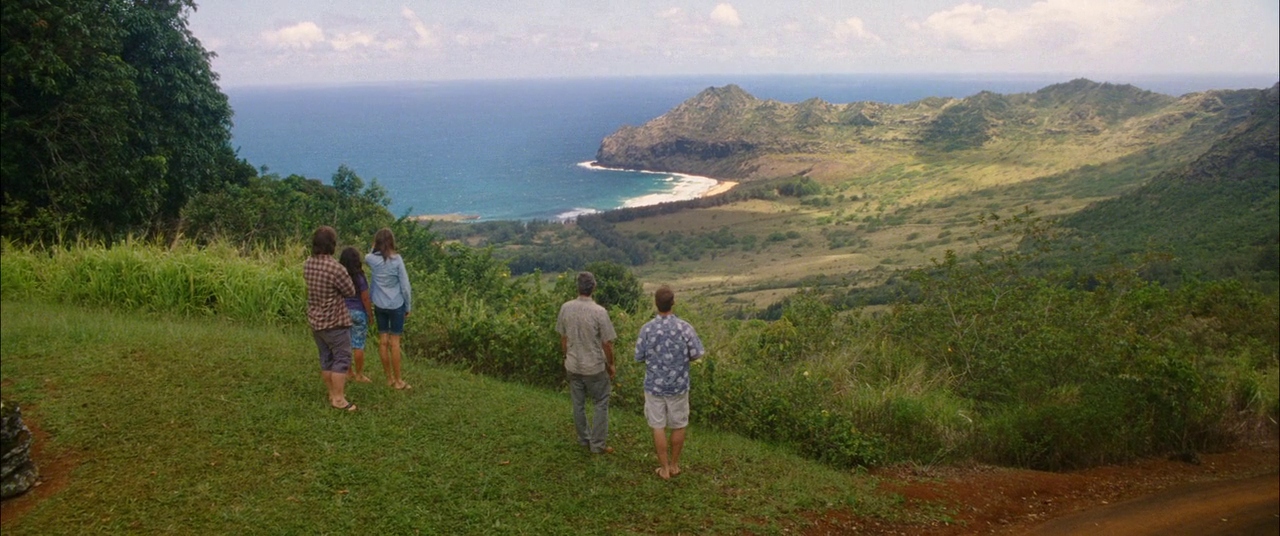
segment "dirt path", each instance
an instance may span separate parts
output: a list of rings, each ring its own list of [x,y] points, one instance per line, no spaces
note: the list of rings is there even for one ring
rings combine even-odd
[[[861,534],[870,535],[916,535],[925,536],[1111,534],[1280,534],[1280,444],[1274,439],[1231,452],[1201,455],[1198,464],[1165,459],[1147,459],[1129,464],[1058,473],[975,465],[963,467],[898,467],[875,471],[882,492],[899,494],[905,501],[901,519],[854,518],[836,510],[809,517],[815,523],[801,532],[811,535]],[[921,521],[946,515],[950,521]]]
[[[1251,534],[1280,535],[1280,472],[1246,479],[1180,486],[1155,495],[1092,510],[1050,521],[1029,533],[1036,536],[1062,536],[1082,534],[1165,535],[1169,534],[1224,535]]]

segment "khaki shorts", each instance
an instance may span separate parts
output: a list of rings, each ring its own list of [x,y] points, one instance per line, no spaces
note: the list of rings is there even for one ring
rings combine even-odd
[[[656,429],[682,429],[687,427],[689,418],[689,393],[665,397],[652,395],[646,392],[644,411],[647,420],[650,427]]]

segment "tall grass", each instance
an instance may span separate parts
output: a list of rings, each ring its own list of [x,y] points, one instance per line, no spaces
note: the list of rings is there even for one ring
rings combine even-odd
[[[110,247],[89,243],[45,249],[16,245],[6,240],[1,244],[0,265],[3,275],[0,291],[5,299],[24,299],[115,308],[121,310],[201,316],[216,315],[242,321],[275,324],[298,322],[305,318],[305,286],[302,279],[301,266],[306,254],[300,247],[281,251],[260,251],[247,255],[228,245],[217,244],[200,248],[184,244],[169,248],[137,241],[126,241]]]
[[[930,270],[915,272],[916,297],[876,316],[837,312],[815,292],[794,296],[773,322],[733,319],[721,308],[690,295],[677,296],[677,312],[699,330],[709,354],[693,368],[691,399],[695,422],[786,446],[808,457],[846,468],[904,461],[931,463],[973,458],[1003,464],[1051,468],[1086,466],[1178,450],[1208,450],[1228,447],[1280,417],[1277,352],[1280,300],[1227,281],[1169,289],[1141,281],[1131,272],[1087,287],[1024,273],[1015,252],[1000,262],[960,263],[954,256]],[[3,299],[48,301],[197,316],[221,316],[251,323],[284,324],[303,322],[302,251],[243,256],[230,248],[186,249],[127,243],[109,249],[92,245],[46,251],[3,246]],[[432,269],[413,266],[416,309],[407,322],[405,348],[410,356],[461,365],[475,372],[553,389],[563,388],[564,374],[554,322],[560,304],[573,297],[566,284],[544,289],[537,276],[512,280],[488,253],[459,247],[437,252]],[[613,404],[639,415],[644,368],[632,360],[634,337],[651,313],[613,309],[619,370]]]

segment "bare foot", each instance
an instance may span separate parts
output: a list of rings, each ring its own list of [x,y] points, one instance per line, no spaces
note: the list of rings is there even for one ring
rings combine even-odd
[[[670,477],[674,477],[680,474],[681,470],[678,466],[674,466],[668,470]]]
[[[362,383],[371,383],[372,381],[370,378],[362,374],[361,375],[357,375],[354,379],[356,381]]]
[[[655,469],[655,473],[664,480],[669,480],[672,475],[668,473],[668,470],[664,467],[659,467]]]
[[[400,390],[407,390],[412,389],[411,385],[401,380],[394,387],[395,389]]]

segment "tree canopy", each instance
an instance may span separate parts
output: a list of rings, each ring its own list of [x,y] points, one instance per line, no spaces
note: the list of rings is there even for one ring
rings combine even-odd
[[[212,56],[188,30],[187,17],[196,8],[193,0],[17,0],[6,2],[0,20],[0,73],[0,173],[3,177],[3,235],[31,240],[63,235],[112,237],[122,233],[165,231],[176,220],[190,196],[229,183],[245,183],[256,171],[236,156],[230,145],[231,108],[209,63]]]

